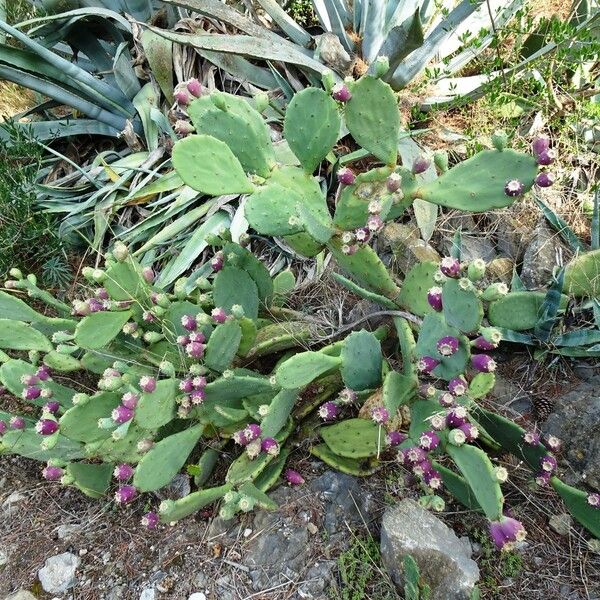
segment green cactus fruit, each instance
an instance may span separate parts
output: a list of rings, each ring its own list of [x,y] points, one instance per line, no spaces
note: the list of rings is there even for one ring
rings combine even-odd
[[[86,495],[92,498],[100,498],[106,495],[111,482],[113,468],[113,464],[91,464],[78,462],[69,464],[66,468],[66,474],[73,479],[72,484]]]
[[[258,357],[278,352],[299,346],[310,338],[313,332],[313,328],[302,321],[291,321],[287,322],[274,323],[258,329],[253,348],[247,354],[248,357]]]
[[[229,483],[237,486],[247,481],[252,481],[257,478],[260,474],[267,466],[274,457],[266,453],[262,453],[257,457],[251,460],[245,452],[230,464],[225,480]]]
[[[472,490],[475,497],[488,519],[492,521],[497,521],[501,519],[503,512],[503,495],[492,464],[486,453],[480,449],[470,445],[465,444],[461,446],[447,445],[446,450],[459,469],[462,475]]]
[[[213,503],[220,499],[232,489],[232,485],[226,484],[221,486],[197,491],[177,500],[166,500],[161,503],[159,509],[160,522],[169,523],[177,521],[199,510],[204,507]]]
[[[225,98],[226,110],[215,107],[213,102],[211,107],[205,105],[210,98],[203,97],[191,103],[188,110],[197,134],[209,135],[225,143],[237,158],[246,172],[253,173],[266,178],[275,164],[275,157],[268,129],[262,117],[250,104],[240,97],[220,93],[221,98]]]
[[[333,278],[339,283],[358,296],[369,301],[393,310],[395,310],[399,307],[393,302],[385,297],[365,289],[352,281],[337,273],[332,273]]]
[[[63,460],[67,461],[81,459],[85,456],[82,444],[59,434],[56,443],[51,450],[44,450],[41,446],[41,436],[36,432],[34,428],[28,428],[23,430],[8,430],[1,438],[0,445],[2,449],[2,453],[19,455],[23,457],[46,462],[51,459]]]
[[[162,439],[157,443],[142,457],[135,470],[133,483],[139,491],[144,492],[156,490],[169,484],[182,467],[203,433],[204,425],[196,425],[185,430]]]
[[[109,430],[98,427],[98,419],[110,417],[112,410],[116,408],[120,403],[120,398],[118,394],[107,392],[101,392],[91,397],[89,401],[84,404],[79,404],[74,406],[65,412],[60,419],[60,427],[61,433],[70,439],[87,443],[109,438],[112,434]]]
[[[475,375],[469,384],[468,389],[468,396],[475,399],[483,398],[493,391],[495,383],[495,373],[484,373],[482,372]]]
[[[534,328],[540,316],[540,310],[544,302],[546,296],[545,292],[525,291],[511,292],[499,300],[490,303],[487,314],[489,322],[492,326],[510,329],[516,331],[522,331]],[[568,296],[562,296],[560,303],[560,309],[565,310],[568,300]]]
[[[600,297],[600,249],[587,252],[579,255],[569,262],[565,268],[563,288],[563,292],[579,297],[597,298]]]
[[[256,258],[254,254],[245,248],[235,243],[226,243],[222,249],[224,256],[228,259],[235,257],[235,266],[245,271],[254,281],[257,287],[260,301],[265,305],[269,304],[274,292],[274,283],[270,275],[268,270],[262,262]]]
[[[227,369],[231,364],[238,350],[242,335],[241,327],[236,320],[231,319],[222,324],[218,325],[212,333],[209,339],[206,347],[205,360],[205,365],[209,368],[215,371],[221,372]]]
[[[143,393],[135,411],[135,421],[141,428],[151,430],[156,429],[168,423],[174,418],[175,414],[177,387],[177,381],[174,379],[166,379],[157,382],[155,391],[151,393]]]
[[[296,389],[282,389],[274,397],[269,406],[269,412],[261,422],[262,437],[273,437],[279,433],[284,427],[288,421],[290,415],[300,392]]]
[[[277,503],[274,501],[259,488],[251,482],[245,482],[239,489],[240,492],[251,498],[255,501],[255,506],[259,507],[266,510],[276,510],[278,507]]]
[[[248,198],[245,207],[245,215],[251,227],[261,234],[273,236],[280,236],[300,233],[305,229],[299,214],[298,208],[302,202],[302,197],[292,190],[271,181],[267,185],[260,188]]]
[[[208,447],[203,452],[195,467],[194,483],[197,487],[201,487],[208,481],[216,466],[219,458],[219,452],[213,448]]]
[[[340,267],[348,273],[355,279],[365,288],[370,291],[388,298],[393,301],[397,298],[400,293],[400,289],[391,277],[386,267],[373,249],[369,246],[361,246],[354,254],[348,255],[343,253],[341,240],[335,236],[327,245]]]
[[[369,419],[354,418],[345,420],[329,426],[321,427],[319,431],[323,440],[334,453],[343,457],[357,459],[375,457],[380,454],[385,445],[385,430]]]
[[[344,383],[350,389],[357,391],[372,389],[380,385],[382,370],[382,361],[381,344],[373,334],[365,330],[351,332],[346,338],[341,353],[341,372]]]
[[[251,319],[255,319],[258,315],[259,299],[257,285],[250,275],[245,271],[239,268],[227,266],[217,273],[213,283],[213,299],[215,306],[222,308],[227,312],[231,311],[232,306],[237,304],[243,307],[245,316]]]
[[[62,354],[55,351],[51,351],[44,356],[43,361],[45,365],[55,371],[64,372],[71,372],[82,369],[84,367],[79,360],[67,354]]]
[[[439,265],[431,261],[416,264],[407,274],[400,293],[397,300],[398,304],[415,314],[421,316],[433,313],[434,309],[429,304],[427,298],[427,293],[430,288],[437,285],[433,278],[435,273],[439,270]]]
[[[253,395],[261,393],[271,392],[274,387],[269,378],[255,374],[249,375],[245,373],[234,370],[234,375],[226,377],[221,377],[208,384],[205,389],[206,393],[204,404],[231,402]]]
[[[448,279],[444,284],[442,288],[442,300],[444,316],[447,324],[456,328],[464,333],[470,333],[478,330],[484,315],[483,304],[479,299],[475,290],[472,286],[465,289],[460,285],[464,282],[469,280]]]
[[[363,77],[351,86],[352,98],[345,105],[345,116],[346,124],[352,136],[358,144],[386,164],[391,165],[396,164],[397,154],[397,144],[400,127],[400,117],[396,97],[390,86],[379,79],[368,75]]]
[[[551,480],[551,485],[560,496],[573,516],[596,538],[600,538],[600,520],[598,517],[598,508],[590,505],[587,501],[587,494],[566,484],[554,476]]]
[[[127,311],[115,312],[104,311],[91,314],[85,317],[78,323],[75,334],[75,343],[82,348],[89,350],[97,350],[105,347],[120,333],[122,328],[132,315],[132,311],[128,310]]]
[[[379,464],[375,459],[365,460],[343,457],[336,454],[325,444],[318,444],[310,448],[310,453],[318,458],[331,467],[341,472],[358,477],[364,477],[373,474],[377,469]]]
[[[50,352],[53,348],[52,344],[45,335],[35,329],[29,324],[24,322],[7,319],[0,319],[0,348],[4,349],[15,350]]]
[[[310,351],[301,353],[297,354],[286,361],[277,368],[276,373],[277,382],[282,387],[286,389],[292,389],[303,388],[320,376],[331,370],[339,367],[341,363],[341,358],[328,356],[320,352]]]
[[[249,193],[253,192],[253,186],[246,176],[239,161],[225,143],[213,137],[206,135],[191,135],[178,141],[173,148],[172,159],[174,167],[183,181],[192,188],[203,193],[214,196],[239,193]]]
[[[284,468],[290,452],[289,448],[283,448],[275,459],[271,461],[268,465],[259,475],[254,481],[254,485],[261,491],[265,492],[272,488],[277,482]]]
[[[504,190],[507,181],[516,179],[522,183],[524,192],[528,191],[533,185],[538,169],[535,157],[507,149],[501,152],[494,150],[485,150],[460,163],[437,178],[415,190],[414,196],[442,206],[472,212],[485,212],[495,208],[501,208],[511,205],[517,197],[507,195]]]
[[[467,366],[470,355],[469,340],[460,334],[459,330],[446,324],[444,319],[439,313],[425,315],[416,346],[416,353],[418,358],[429,356],[441,362],[433,371],[433,375],[441,379],[449,380],[462,374]],[[450,356],[442,356],[437,349],[437,341],[446,336],[457,337],[460,342],[458,350]]]
[[[388,372],[384,380],[383,387],[383,402],[384,406],[388,411],[390,415],[396,415],[397,411],[400,406],[408,404],[414,399],[418,384],[418,379],[414,376],[410,376],[404,375],[392,370]]]
[[[331,96],[323,90],[315,88],[307,88],[295,94],[287,108],[284,123],[284,135],[291,149],[298,158],[306,172],[312,174],[325,157],[332,149],[338,138],[340,132],[341,122],[336,103]]]
[[[467,508],[474,511],[483,512],[471,488],[467,482],[463,477],[439,463],[433,460],[433,466],[441,475],[443,483],[446,488],[452,495],[456,499]]]

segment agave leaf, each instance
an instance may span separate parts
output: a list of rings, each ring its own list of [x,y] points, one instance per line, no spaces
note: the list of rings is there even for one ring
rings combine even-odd
[[[574,251],[585,251],[585,247],[573,230],[569,227],[567,223],[548,206],[536,195],[533,196],[536,203],[542,211],[545,217],[551,225],[571,247]]]
[[[377,57],[385,39],[386,8],[387,0],[367,0],[368,19],[365,23],[361,31],[362,37],[362,58],[367,64],[371,64]]]
[[[550,338],[553,329],[557,322],[557,317],[562,298],[562,293],[564,282],[564,268],[558,272],[546,294],[544,301],[541,306],[539,312],[540,316],[534,328],[534,335],[543,342],[547,342]]]
[[[98,16],[112,19],[119,23],[125,30],[130,31],[131,27],[129,21],[118,12],[97,6],[89,7],[40,16],[18,23],[15,27],[19,29],[26,29],[31,25],[38,25],[27,30],[28,35],[43,35],[47,32],[39,29],[45,24],[54,21],[62,21],[66,19],[72,20],[79,17]]]
[[[203,50],[202,55],[213,64],[229,73],[233,76],[257,86],[263,89],[274,89],[282,86],[274,73],[267,69],[254,64],[242,57],[234,54],[215,52]]]
[[[595,193],[591,226],[591,250],[596,250],[600,249],[600,188],[598,188]]]
[[[383,42],[379,53],[389,57],[390,67],[390,71],[392,74],[399,65],[410,53],[418,48],[422,45],[424,40],[422,23],[418,7],[412,16],[409,17],[401,24],[392,28],[387,35]]]
[[[147,29],[142,32],[141,42],[147,59],[153,74],[159,86],[169,103],[173,103],[173,45],[171,41],[159,36],[150,30]]]
[[[344,46],[349,52],[353,52],[354,44],[348,35],[346,29],[351,24],[350,14],[344,0],[313,0],[313,7],[324,30],[335,34]]]
[[[276,0],[257,0],[263,8],[287,35],[291,39],[296,43],[307,48],[312,42],[312,36],[297,23],[288,14],[280,5]]]
[[[104,123],[95,120],[83,119],[63,119],[54,121],[36,121],[25,124],[17,124],[18,127],[31,133],[32,137],[42,141],[80,135],[95,135],[118,138],[121,131]],[[10,137],[5,129],[0,128],[0,140],[9,142]]]

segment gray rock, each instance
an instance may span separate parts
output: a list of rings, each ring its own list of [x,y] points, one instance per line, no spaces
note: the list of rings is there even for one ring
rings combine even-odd
[[[2,504],[2,509],[3,507],[4,512],[10,515],[17,509],[16,505],[25,499],[27,499],[25,495],[18,492],[13,492],[6,498]]]
[[[542,431],[547,435],[551,434],[562,440],[563,444],[562,457],[568,461],[573,470],[566,474],[567,482],[577,484],[582,480],[595,489],[600,491],[600,375],[580,384],[570,392],[557,399],[552,413],[542,427]]]
[[[168,485],[153,493],[161,500],[171,499],[176,500],[186,496],[190,494],[191,490],[190,478],[188,474],[178,473]]]
[[[206,600],[206,596],[204,593],[200,592],[195,592],[197,593],[192,593],[188,598],[188,600]]]
[[[7,564],[9,560],[9,553],[8,548],[4,547],[0,547],[0,567],[1,567]]]
[[[140,600],[154,600],[156,596],[156,590],[153,588],[144,588],[141,593],[139,599]]]
[[[551,529],[557,533],[562,536],[568,536],[570,532],[573,525],[573,521],[570,515],[565,513],[562,513],[557,515],[552,515],[549,520],[549,525]]]
[[[521,273],[521,278],[525,286],[529,289],[535,289],[546,288],[552,277],[552,272],[557,262],[557,256],[563,246],[557,234],[549,229],[545,222],[540,222],[534,231],[533,237],[526,249],[523,259],[523,263]]]
[[[403,558],[409,553],[419,566],[421,576],[432,589],[431,600],[467,600],[479,577],[479,570],[476,563],[470,557],[470,544],[458,538],[444,523],[413,500],[405,499],[395,506],[387,508],[384,514],[381,529],[381,552],[384,565],[399,589],[403,589],[404,582],[403,571]]]
[[[304,582],[299,586],[297,591],[300,598],[313,599],[319,599],[328,597],[326,592],[332,580],[334,561],[325,561],[316,564],[309,569],[304,578]]]
[[[43,588],[47,592],[53,594],[62,594],[67,590],[75,585],[76,580],[75,575],[81,561],[79,557],[69,552],[66,552],[61,554],[53,556],[47,559],[44,566],[38,572],[38,577]]]
[[[332,33],[326,33],[315,37],[316,43],[316,52],[324,62],[335,70],[341,72],[345,71],[351,67],[353,60],[341,43],[338,37]]]
[[[57,529],[57,534],[59,539],[70,539],[81,530],[81,525],[75,524],[62,524]]]
[[[523,415],[532,411],[532,399],[529,393],[511,381],[496,373],[495,386],[493,392],[493,396],[500,402],[518,413]]]
[[[19,590],[5,597],[4,600],[36,600],[36,598],[31,592],[24,590]]]
[[[467,262],[471,261],[477,258],[484,259],[487,263],[496,258],[496,254],[493,242],[488,234],[472,235],[463,233],[461,237],[461,260]],[[444,247],[449,255],[452,248],[452,238],[445,240]]]

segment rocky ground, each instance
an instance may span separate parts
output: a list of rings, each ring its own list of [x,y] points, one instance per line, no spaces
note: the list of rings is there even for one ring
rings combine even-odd
[[[420,563],[422,575],[434,586],[433,599],[467,598],[465,590],[478,580],[483,598],[543,600],[590,600],[600,598],[600,548],[567,514],[551,491],[528,489],[527,471],[514,463],[509,466],[514,475],[506,487],[507,503],[515,517],[523,520],[530,535],[518,549],[499,557],[489,543],[483,518],[448,501],[445,511],[436,516],[423,510],[414,500],[418,495],[408,474],[392,463],[370,478],[361,480],[328,470],[299,447],[292,464],[306,477],[306,484],[292,489],[282,485],[273,493],[281,508],[275,512],[262,511],[225,524],[210,509],[182,522],[150,532],[138,525],[141,514],[148,508],[148,497],[122,511],[111,502],[91,501],[74,490],[39,481],[39,464],[22,459],[3,457],[0,472],[0,597],[22,600],[60,598],[79,600],[111,599],[272,600],[295,599],[390,600],[402,597],[401,557],[408,552]],[[593,376],[594,370],[581,365],[555,392],[554,410],[542,427],[566,439],[562,468],[568,480],[587,483],[598,490],[600,479],[600,376]],[[519,412],[531,412],[538,393],[550,397],[547,376],[543,385],[527,382],[509,359],[502,369],[513,374],[510,380],[501,378],[495,403],[497,408],[519,418]],[[169,493],[185,492],[186,480],[181,478]],[[509,458],[498,457],[503,465]]]

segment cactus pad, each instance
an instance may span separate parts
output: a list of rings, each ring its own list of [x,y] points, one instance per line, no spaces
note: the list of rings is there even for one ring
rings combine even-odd
[[[579,297],[584,297],[595,298],[600,297],[600,250],[595,250],[581,254],[568,263],[565,269],[564,280],[564,292]]]
[[[302,201],[302,197],[295,192],[271,181],[269,184],[258,189],[248,200],[245,206],[245,216],[252,228],[264,235],[280,236],[299,233],[305,229],[299,214],[298,208]]]
[[[336,454],[325,444],[319,444],[310,448],[310,453],[318,458],[333,468],[343,473],[359,477],[371,475],[377,470],[379,464],[374,458],[368,461],[364,460],[343,457]]]
[[[484,312],[482,303],[479,299],[474,289],[462,289],[459,284],[459,280],[455,279],[448,279],[443,286],[442,301],[445,320],[448,325],[455,327],[464,333],[470,333],[478,330],[481,324]]]
[[[385,444],[385,431],[371,420],[356,418],[344,420],[336,424],[320,428],[320,435],[332,452],[343,457],[356,459],[374,457],[379,455]]]
[[[341,372],[344,383],[349,388],[356,391],[376,388],[381,382],[382,359],[381,344],[373,334],[365,330],[353,332],[345,339],[341,354]]]
[[[511,292],[499,300],[490,303],[488,310],[488,319],[491,325],[517,331],[522,331],[534,328],[540,316],[540,310],[544,302],[546,296],[545,292],[522,291],[517,292]],[[560,308],[562,309],[566,308],[568,298],[564,295],[561,299]]]
[[[67,474],[73,478],[73,485],[79,489],[86,495],[93,498],[99,498],[105,495],[109,487],[112,477],[113,465],[109,464],[90,464],[78,462],[69,464],[66,469]]]
[[[65,412],[60,419],[60,427],[61,433],[73,440],[84,442],[91,442],[108,438],[112,435],[109,430],[103,429],[98,427],[98,419],[109,417],[113,409],[117,407],[120,403],[120,399],[117,393],[102,392],[92,397],[87,403],[74,406]]]
[[[340,358],[328,356],[320,352],[308,351],[293,356],[278,367],[276,373],[277,383],[286,389],[293,389],[305,387],[321,375],[332,369],[337,368],[341,362]]]
[[[135,420],[138,425],[145,429],[156,429],[168,423],[174,418],[176,401],[175,400],[177,392],[177,382],[173,379],[166,379],[157,382],[155,391],[151,393],[143,393],[135,412]]]
[[[120,332],[124,324],[132,317],[132,311],[114,312],[105,311],[107,312],[97,312],[89,315],[82,319],[77,326],[75,334],[75,340],[76,344],[83,348],[90,350],[100,349],[107,346]]]
[[[435,312],[429,304],[427,298],[427,293],[430,288],[437,285],[433,278],[434,274],[438,271],[438,264],[434,262],[428,261],[417,264],[407,273],[399,295],[397,300],[398,304],[417,315],[422,316]]]
[[[7,319],[0,319],[0,348],[4,349],[17,350],[49,352],[53,349],[51,342],[40,332],[35,329],[29,324],[24,322]]]

